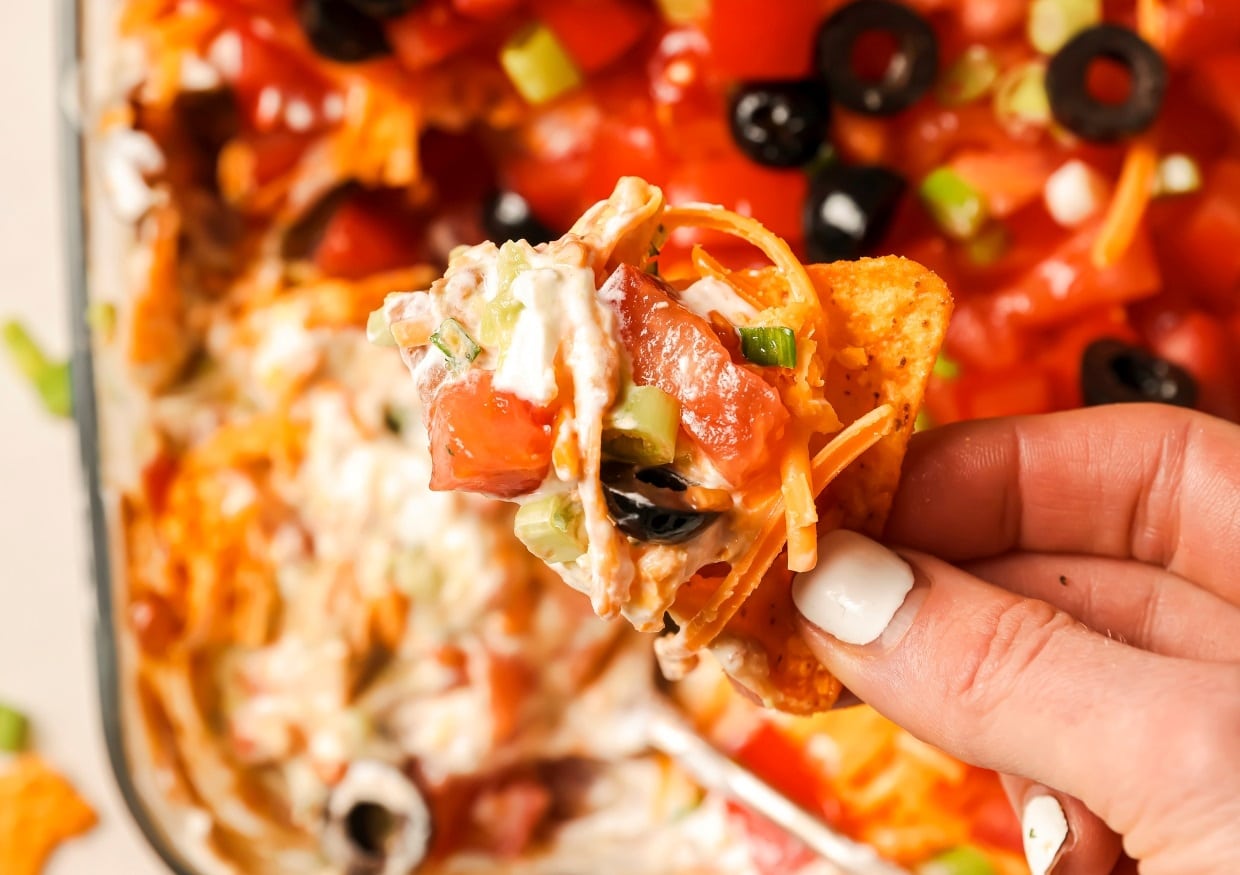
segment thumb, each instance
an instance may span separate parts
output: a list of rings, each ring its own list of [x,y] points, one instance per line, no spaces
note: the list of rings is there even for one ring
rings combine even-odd
[[[942,561],[915,552],[899,555],[859,534],[840,530],[822,538],[818,567],[794,581],[793,599],[803,619],[803,634],[815,654],[854,694],[919,737],[964,760],[1037,781],[1077,797],[1107,820],[1119,802],[1140,792],[1135,765],[1159,748],[1148,709],[1151,702],[1165,703],[1177,687],[1175,661],[1140,651],[1092,632],[1045,602],[1024,598],[988,584]]]

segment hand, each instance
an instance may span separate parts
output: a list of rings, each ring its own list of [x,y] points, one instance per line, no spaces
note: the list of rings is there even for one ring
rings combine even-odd
[[[838,531],[823,538],[819,566],[793,584],[805,636],[817,655],[854,694],[923,739],[967,761],[1001,771],[1022,823],[1033,875],[1091,875],[1140,871],[1144,875],[1222,875],[1240,868],[1240,427],[1184,410],[1128,405],[1031,418],[966,423],[921,434],[912,443],[886,535],[900,556],[856,534]]]

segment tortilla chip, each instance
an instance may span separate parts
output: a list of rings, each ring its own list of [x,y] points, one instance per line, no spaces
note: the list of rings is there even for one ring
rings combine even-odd
[[[37,755],[27,754],[18,758],[6,771],[0,772],[0,861],[5,875],[39,875],[48,859],[62,842],[88,831],[96,822],[96,815],[65,778],[54,771]]]
[[[826,396],[845,425],[886,403],[896,411],[896,428],[843,472],[819,497],[820,533],[827,531],[830,522],[874,536],[881,535],[899,479],[901,463],[952,311],[952,298],[946,286],[933,272],[907,259],[890,257],[807,267],[828,318],[830,348],[856,351],[836,358],[826,376]],[[839,695],[840,683],[814,658],[797,631],[791,595],[791,576],[781,558],[709,649],[724,657],[725,668],[737,664],[737,647],[767,663],[767,680],[755,686],[752,672],[740,679],[770,707],[798,715],[827,710]],[[751,274],[757,284],[782,284],[781,278],[773,268]]]

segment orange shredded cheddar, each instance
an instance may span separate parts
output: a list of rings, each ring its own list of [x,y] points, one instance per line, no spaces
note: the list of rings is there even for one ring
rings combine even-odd
[[[807,437],[796,435],[781,459],[781,487],[785,509],[788,546],[788,567],[795,572],[811,571],[817,560],[817,514],[815,506]]]
[[[892,430],[896,419],[895,412],[890,405],[883,405],[858,419],[833,438],[815,457],[811,465],[813,489],[817,495],[845,468]]]
[[[760,310],[770,305],[760,290],[742,276],[725,268],[699,245],[694,245],[691,254],[691,262],[700,277],[709,277],[726,283],[749,305]]]

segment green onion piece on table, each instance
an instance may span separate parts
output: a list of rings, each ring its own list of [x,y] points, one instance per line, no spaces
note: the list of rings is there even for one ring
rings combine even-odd
[[[534,23],[520,30],[507,41],[500,51],[499,60],[516,89],[526,101],[532,104],[545,103],[581,84],[582,77],[571,57],[550,29],[541,24]]]
[[[979,99],[992,90],[999,76],[999,66],[989,49],[981,45],[973,45],[968,48],[943,73],[936,87],[936,97],[942,105],[952,107],[967,104]]]
[[[997,222],[988,222],[977,234],[964,243],[965,255],[973,265],[980,267],[988,267],[997,263],[1007,252],[1011,244],[1011,238],[1006,226]]]
[[[676,444],[680,421],[680,405],[676,399],[654,386],[641,386],[629,385],[608,417],[603,436],[604,449],[608,456],[646,466],[669,464],[675,458]]]
[[[70,368],[68,362],[52,362],[22,324],[11,320],[3,326],[2,339],[12,361],[25,378],[33,385],[45,409],[57,417],[69,417],[72,412],[72,392]]]
[[[920,189],[922,199],[939,228],[949,237],[959,240],[969,240],[982,229],[988,217],[986,202],[981,193],[950,167],[944,166],[933,171],[924,179]]]
[[[933,372],[935,376],[945,380],[953,380],[959,377],[960,373],[960,367],[956,362],[943,353],[940,352],[933,367]]]
[[[739,329],[742,355],[749,361],[757,365],[791,368],[796,366],[797,352],[795,333],[789,328],[778,326],[765,326],[761,327],[743,327]]]
[[[23,751],[26,747],[28,735],[28,720],[24,714],[4,704],[0,704],[0,752],[11,753],[17,753]]]
[[[916,868],[916,875],[997,875],[995,868],[980,850],[969,846],[961,846],[940,854]]]
[[[1054,54],[1079,32],[1102,21],[1102,0],[1032,0],[1028,10],[1027,33],[1031,44],[1040,52],[1047,55]]]
[[[582,519],[582,509],[578,503],[567,495],[553,495],[522,505],[515,516],[514,532],[532,554],[548,563],[571,562],[585,553],[586,543]]]
[[[430,337],[431,343],[439,349],[449,361],[455,364],[465,364],[474,361],[482,350],[456,319],[447,318]]]

